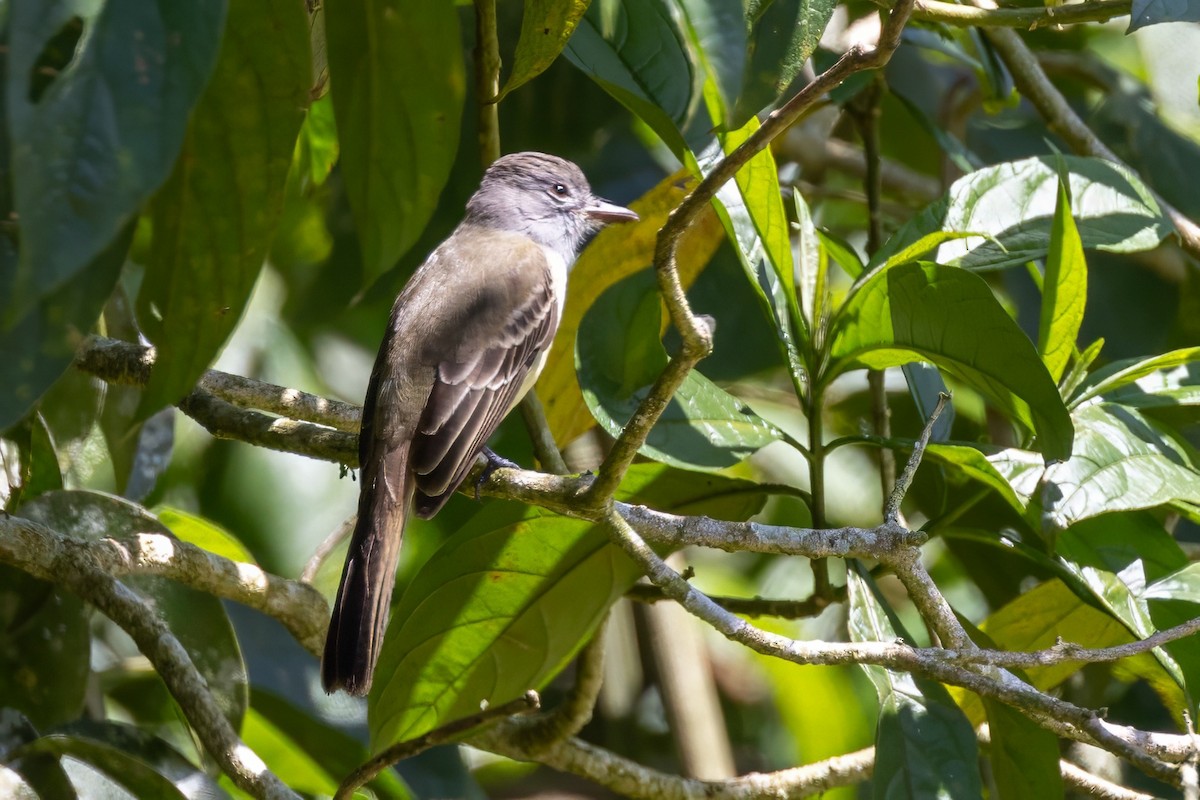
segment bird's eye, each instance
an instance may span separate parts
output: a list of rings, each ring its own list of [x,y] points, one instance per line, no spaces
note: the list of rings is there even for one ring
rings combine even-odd
[[[557,183],[553,185],[552,190],[556,196],[564,197],[567,196],[569,193],[567,186],[561,183]]]

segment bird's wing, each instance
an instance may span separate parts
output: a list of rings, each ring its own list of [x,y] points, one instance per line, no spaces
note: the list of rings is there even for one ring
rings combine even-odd
[[[436,513],[461,483],[488,439],[521,396],[540,356],[549,348],[559,321],[559,305],[549,263],[540,247],[532,246],[516,257],[528,260],[521,264],[506,263],[486,290],[492,295],[475,298],[480,312],[467,315],[461,335],[463,346],[437,364],[434,383],[414,435],[410,456],[416,484],[414,512],[425,518]]]

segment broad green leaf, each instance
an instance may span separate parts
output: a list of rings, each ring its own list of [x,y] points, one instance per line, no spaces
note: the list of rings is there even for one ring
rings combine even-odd
[[[77,795],[59,759],[53,755],[42,753],[31,753],[24,757],[11,757],[19,748],[38,739],[39,732],[17,709],[11,709],[5,713],[5,724],[0,727],[0,748],[5,754],[5,767],[10,768],[29,786],[36,792],[35,798],[61,798],[65,800],[75,800]]]
[[[953,231],[944,230],[928,233],[889,256],[883,264],[885,269],[920,260],[939,247],[944,243],[971,238],[978,238],[981,234],[971,231]]]
[[[680,203],[690,185],[683,171],[666,178],[629,206],[640,215],[637,222],[608,227],[597,235],[580,256],[572,269],[562,321],[536,388],[546,411],[547,420],[557,442],[567,444],[596,424],[580,391],[576,375],[574,354],[576,338],[584,313],[606,289],[627,276],[641,271],[652,263],[658,230],[665,224],[668,214]],[[684,288],[689,287],[710,259],[725,235],[714,212],[704,211],[682,237],[677,260],[680,278]]]
[[[341,152],[341,172],[361,245],[365,276],[369,282],[393,266],[399,257],[415,242],[432,215],[457,153],[465,85],[457,8],[443,0],[373,0],[367,3],[328,3],[325,16],[332,96]]]
[[[63,488],[63,476],[58,460],[52,435],[41,414],[33,414],[18,426],[5,432],[4,438],[16,445],[18,457],[15,483],[10,479],[11,486],[5,509],[11,511],[18,510],[22,502],[46,492]]]
[[[323,184],[331,172],[339,157],[339,145],[331,95],[327,94],[308,105],[303,123],[296,141],[296,149],[293,158],[293,167],[300,167],[305,178],[305,186],[319,186]]]
[[[238,729],[248,701],[246,672],[238,643],[220,600],[212,595],[185,587],[169,579],[146,575],[122,577],[122,582],[143,595],[187,651],[217,700],[223,713]],[[103,537],[120,542],[145,531],[170,536],[170,531],[144,508],[119,498],[95,492],[79,491],[61,491],[44,494],[22,507],[22,514],[63,534],[90,540]]]
[[[509,93],[541,73],[556,59],[566,46],[591,0],[525,0],[521,31],[515,54],[512,71],[497,98],[497,103]]]
[[[393,609],[370,698],[369,719],[373,752],[479,710],[481,701],[494,705],[515,699],[530,688],[539,688],[562,668],[589,637],[610,605],[639,577],[637,569],[597,526],[512,503],[490,503],[441,547],[420,570]],[[676,472],[655,464],[634,465],[618,498],[666,510],[743,520],[762,509],[763,489],[746,481]]]
[[[1183,2],[1169,2],[1169,0],[1133,0],[1129,24],[1125,33],[1131,33],[1146,26],[1168,22],[1200,22],[1200,3],[1195,0],[1183,0]]]
[[[9,328],[0,330],[0,352],[10,356],[0,359],[0,385],[7,387],[0,394],[0,431],[22,418],[69,369],[79,344],[93,328],[119,277],[129,247],[133,226],[129,225],[90,263],[77,272],[71,281],[43,295]],[[7,268],[16,265],[16,256],[7,237],[0,236],[0,284]]]
[[[1078,521],[1113,511],[1153,508],[1177,501],[1200,503],[1200,476],[1188,450],[1165,431],[1135,409],[1109,403],[1102,403],[1077,410],[1074,415],[1076,436],[1070,459],[1047,468],[1040,491],[1042,530],[1064,530]]]
[[[1144,638],[1156,632],[1146,593],[1149,584],[1187,565],[1187,558],[1174,539],[1147,513],[1127,514],[1111,514],[1082,521],[1063,531],[1056,537],[1056,549],[1064,565],[1075,574],[1097,600],[1137,638]],[[1187,688],[1187,680],[1179,664],[1163,648],[1156,648],[1153,653],[1164,669],[1181,688]]]
[[[1029,798],[1063,798],[1063,787],[1059,761],[1059,745],[1055,735],[1010,706],[988,699],[983,699],[991,740],[989,752],[993,778],[996,784],[998,800],[1025,800]]]
[[[1146,358],[1136,358],[1121,360],[1105,366],[1089,375],[1080,393],[1071,400],[1072,407],[1078,407],[1092,398],[1107,395],[1125,387],[1135,384],[1142,388],[1142,380],[1157,375],[1161,376],[1147,383],[1147,387],[1160,387],[1169,391],[1192,385],[1193,366],[1200,361],[1200,347],[1189,347]],[[1186,397],[1192,397],[1188,392],[1181,392]]]
[[[1125,627],[1110,615],[1083,601],[1060,580],[1054,579],[1043,583],[1021,594],[981,623],[980,628],[1003,650],[1026,651],[1050,648],[1060,639],[1091,648],[1104,647],[1128,642],[1132,638]],[[1031,685],[1042,691],[1055,687],[1079,670],[1079,663],[1066,662],[1048,666],[1030,668],[1025,672]],[[979,696],[956,687],[949,690],[973,724],[978,724],[986,718]]]
[[[576,346],[576,366],[584,398],[597,422],[613,436],[617,436],[638,407],[669,360],[660,340],[661,310],[652,269],[630,277],[605,291],[583,318]],[[690,372],[641,447],[642,454],[660,462],[691,469],[716,470],[728,467],[783,436],[778,430],[697,372]]]
[[[154,516],[178,538],[200,548],[233,561],[255,564],[256,560],[248,549],[230,533],[212,521],[176,508],[160,505],[153,509]]]
[[[931,442],[926,449],[926,456],[951,467],[956,473],[972,479],[981,483],[995,491],[1019,513],[1024,513],[1028,498],[1019,497],[1011,483],[982,450],[971,446]],[[1040,457],[1035,464],[1040,473],[1042,465]]]
[[[746,16],[750,26],[747,61],[742,88],[732,112],[733,125],[738,126],[777,100],[803,67],[808,58],[813,54],[837,4],[831,0],[750,0],[746,4]]]
[[[288,787],[316,795],[332,795],[342,779],[370,757],[365,748],[357,739],[314,714],[301,711],[282,698],[260,688],[253,688],[251,696],[251,705],[241,737],[276,774],[287,776]],[[394,770],[388,769],[380,773],[368,786],[380,800],[408,800],[412,795]],[[296,780],[302,774],[304,781]]]
[[[8,67],[5,92],[11,147],[13,196],[20,227],[20,256],[14,273],[0,272],[0,328],[10,328],[19,313],[69,283],[108,248],[146,200],[167,177],[183,142],[188,116],[212,74],[224,24],[225,0],[181,3],[169,0],[128,3],[69,0],[55,3],[16,2],[9,5]],[[35,93],[29,82],[47,41],[76,16],[84,27],[72,60],[47,87]]]
[[[0,564],[0,708],[15,709],[41,729],[73,719],[83,710],[90,659],[90,611],[75,594],[37,579],[14,567]],[[18,512],[25,516],[29,503]]]
[[[681,160],[687,148],[682,131],[686,130],[701,100],[703,78],[690,60],[685,36],[673,18],[669,0],[593,0],[564,51],[570,61],[595,80],[597,84],[646,123]]]
[[[146,335],[156,346],[156,364],[142,397],[139,415],[144,417],[185,397],[219,352],[238,321],[260,271],[282,210],[285,182],[306,104],[310,68],[307,23],[303,7],[292,0],[232,0],[229,13],[230,35],[225,38],[210,87],[197,106],[181,156],[172,175],[152,203],[153,233],[149,262],[138,299],[139,317]]]
[[[829,231],[818,228],[817,233],[820,239],[823,250],[853,279],[857,279],[866,270],[864,265],[852,246]]]
[[[782,356],[797,386],[803,379],[804,371],[797,337],[806,338],[796,293],[790,230],[783,204],[774,159],[768,147],[753,157],[736,175],[734,180],[721,187],[713,204],[744,269],[777,335]],[[709,172],[721,155],[731,153],[760,126],[753,117],[742,129],[719,135],[720,148],[710,148],[695,161],[695,169],[702,174]]]
[[[1071,213],[1070,202],[1064,187],[1060,184],[1054,219],[1051,227],[1049,249],[1045,263],[1046,271],[1043,284],[1038,346],[1051,377],[1057,382],[1063,375],[1075,348],[1079,330],[1083,320],[1087,287],[1087,267],[1080,238]]]
[[[1102,159],[1071,156],[1041,156],[980,169],[956,181],[944,197],[932,204],[889,239],[871,261],[877,265],[927,235],[940,231],[979,234],[979,238],[970,238],[942,243],[936,261],[976,270],[1012,266],[1047,256],[1059,181],[1058,162],[1068,169],[1073,213],[1083,247],[1119,252],[1152,249],[1174,229],[1140,178],[1126,168]]]
[[[79,720],[47,734],[21,748],[21,753],[44,753],[65,756],[84,762],[127,790],[136,798],[182,799],[199,795],[217,798],[225,794],[212,779],[166,742],[143,730],[130,725],[109,721]]]
[[[865,366],[880,369],[919,360],[929,361],[994,400],[1004,411],[1036,432],[1046,460],[1064,459],[1071,453],[1072,423],[1055,385],[1031,342],[1003,309],[984,280],[964,270],[934,264],[914,263],[878,271],[864,280],[837,313],[831,327],[830,350],[833,361],[822,380],[827,381],[849,369]]]
[[[881,667],[863,665],[864,670],[876,688],[881,708],[876,737],[876,760],[873,778],[873,797],[883,800],[898,798],[940,798],[964,800],[983,797],[976,740],[971,725],[941,684],[909,673],[891,671]],[[893,642],[904,633],[886,607],[869,577],[865,577],[856,569],[848,569],[849,631],[853,642]]]
[[[681,9],[687,41],[692,50],[693,60],[701,65],[706,77],[705,91],[709,104],[709,117],[718,122],[719,129],[734,130],[742,127],[748,119],[734,119],[733,112],[743,82],[747,52],[747,22],[740,3],[731,3],[720,0],[672,0]]]
[[[806,202],[798,190],[793,190],[793,199],[797,217],[797,240],[794,284],[803,320],[807,325],[810,339],[817,330],[828,309],[829,296],[828,271],[828,256],[813,222]]]

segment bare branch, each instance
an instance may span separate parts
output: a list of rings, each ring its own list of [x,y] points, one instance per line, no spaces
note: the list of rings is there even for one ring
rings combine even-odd
[[[1131,0],[1091,0],[1087,2],[1056,6],[1021,8],[978,8],[933,0],[918,0],[913,16],[918,19],[937,22],[960,27],[999,27],[1032,30],[1049,25],[1064,25],[1088,22],[1103,22],[1121,16],[1129,15],[1131,11]]]
[[[239,788],[256,798],[296,800],[296,796],[238,736],[185,648],[142,597],[106,572],[107,564],[96,558],[98,549],[94,543],[71,539],[31,521],[1,515],[0,520],[0,558],[34,575],[64,587],[96,607],[130,636],[164,682],[205,749]]]

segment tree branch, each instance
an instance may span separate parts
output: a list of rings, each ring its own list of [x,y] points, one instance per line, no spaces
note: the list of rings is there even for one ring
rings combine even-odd
[[[1131,13],[1131,0],[1092,0],[1082,3],[1073,3],[1068,5],[1024,8],[979,8],[934,0],[917,0],[914,18],[962,27],[999,27],[1032,30],[1049,25],[1063,25],[1090,22],[1102,22]]]
[[[256,798],[296,800],[297,797],[238,736],[184,647],[144,599],[107,572],[108,563],[97,556],[99,543],[81,541],[60,535],[42,525],[3,514],[0,518],[0,558],[38,577],[64,587],[96,607],[130,636],[164,682],[205,749],[239,788]]]

